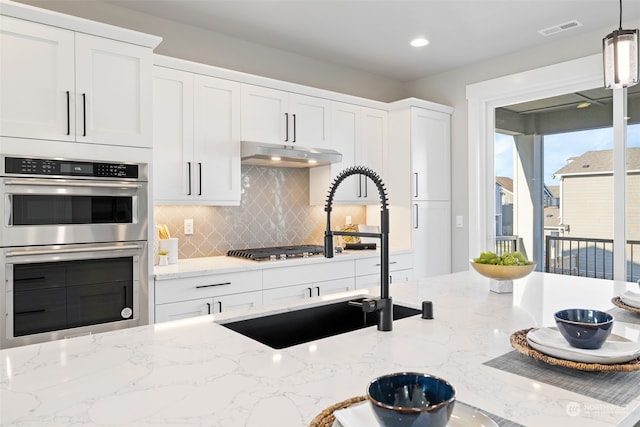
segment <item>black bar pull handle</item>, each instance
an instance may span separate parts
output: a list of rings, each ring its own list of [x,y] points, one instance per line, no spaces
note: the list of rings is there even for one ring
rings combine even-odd
[[[70,92],[68,91],[66,91],[66,102],[67,122],[67,135],[70,135]]]
[[[419,228],[418,217],[419,209],[418,204],[414,204],[414,229],[418,229]]]
[[[222,302],[220,301],[218,301],[219,311],[219,313],[222,313]]]
[[[86,94],[84,93],[82,94],[83,102],[83,136],[86,136],[87,134],[87,130],[86,132],[87,127],[86,122]]]
[[[199,170],[198,175],[199,173],[199,191],[198,195],[202,195],[202,163],[200,162],[198,162],[198,166]]]
[[[296,114],[292,114],[293,120],[293,141],[291,142],[295,143],[296,141],[296,136],[297,132],[296,125]]]
[[[414,197],[418,198],[418,172],[415,172],[414,175]]]
[[[232,283],[230,282],[224,282],[222,283],[216,283],[214,284],[200,285],[194,287],[197,289],[212,287],[221,286],[225,285],[229,285]]]
[[[307,289],[309,293],[309,294],[310,299],[313,295],[313,291],[311,287],[307,288]]]
[[[206,303],[207,307],[207,314],[209,314],[210,316],[211,312],[211,303]]]

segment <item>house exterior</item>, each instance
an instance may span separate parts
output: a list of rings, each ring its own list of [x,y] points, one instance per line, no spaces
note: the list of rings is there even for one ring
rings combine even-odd
[[[568,163],[553,174],[560,180],[562,200],[559,212],[559,218],[562,224],[566,227],[565,236],[604,239],[613,239],[613,150],[601,150],[599,151],[588,151],[577,157],[569,159]],[[627,196],[628,240],[640,240],[640,147],[627,148]]]

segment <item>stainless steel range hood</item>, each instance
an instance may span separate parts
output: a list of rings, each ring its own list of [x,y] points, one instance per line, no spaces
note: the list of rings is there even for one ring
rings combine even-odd
[[[263,143],[248,141],[241,141],[241,158],[243,164],[276,167],[312,167],[342,162],[342,154],[334,150],[326,149],[321,149],[283,144],[281,145]]]

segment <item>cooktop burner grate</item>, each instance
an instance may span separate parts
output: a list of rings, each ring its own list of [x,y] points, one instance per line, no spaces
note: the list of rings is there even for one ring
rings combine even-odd
[[[234,249],[227,251],[227,256],[238,257],[258,261],[282,259],[310,256],[322,254],[324,253],[324,247],[321,245],[295,245],[291,246],[285,246],[258,248],[240,249],[234,250]]]

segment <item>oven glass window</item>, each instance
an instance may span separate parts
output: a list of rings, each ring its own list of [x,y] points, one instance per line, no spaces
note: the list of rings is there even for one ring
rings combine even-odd
[[[70,224],[108,224],[133,223],[133,218],[132,206],[133,202],[132,197],[94,196],[44,195],[19,195],[15,194],[12,201],[12,225],[47,225]]]
[[[133,257],[112,258],[26,264],[14,265],[14,337],[123,320],[133,318]]]

